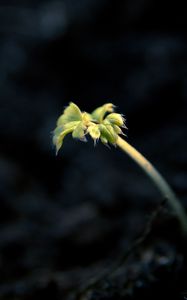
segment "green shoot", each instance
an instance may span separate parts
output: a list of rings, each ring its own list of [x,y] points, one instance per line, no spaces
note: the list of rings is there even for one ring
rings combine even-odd
[[[82,112],[77,105],[71,102],[64,111],[57,121],[57,125],[53,133],[53,144],[56,146],[56,155],[63,144],[63,140],[67,134],[72,133],[72,137],[84,141],[86,140],[86,136],[89,135],[94,141],[95,145],[99,139],[105,145],[111,144],[118,147],[132,158],[142,169],[148,176],[159,190],[165,200],[166,199],[177,216],[181,225],[182,230],[187,234],[187,216],[179,200],[169,185],[163,177],[147,159],[139,152],[122,138],[121,135],[124,135],[122,129],[127,129],[123,115],[114,112],[114,106],[112,103],[108,103],[96,109],[90,114],[86,112]]]

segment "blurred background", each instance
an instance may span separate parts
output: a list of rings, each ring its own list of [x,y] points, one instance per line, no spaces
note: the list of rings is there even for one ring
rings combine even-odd
[[[69,102],[73,101],[84,111],[90,111],[107,102],[113,102],[117,107],[117,112],[123,113],[127,120],[127,140],[144,154],[164,175],[180,198],[182,203],[187,207],[187,134],[186,125],[187,91],[187,43],[185,29],[187,25],[186,12],[183,2],[169,4],[159,0],[47,0],[1,0],[0,5],[0,179],[0,299],[63,299],[78,286],[77,285],[95,271],[99,272],[105,262],[114,260],[144,228],[150,214],[162,200],[153,185],[132,161],[118,149],[105,147],[99,144],[93,148],[93,142],[83,143],[66,138],[62,149],[56,158],[51,138],[57,118]]]

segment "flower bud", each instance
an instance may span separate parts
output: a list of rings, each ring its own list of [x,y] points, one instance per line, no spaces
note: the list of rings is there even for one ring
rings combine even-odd
[[[112,103],[108,103],[104,105],[100,107],[99,107],[95,110],[93,111],[91,115],[93,119],[94,122],[94,120],[97,121],[99,123],[101,123],[102,122],[104,117],[107,112],[113,112],[114,110],[114,105]]]
[[[101,134],[100,129],[98,124],[96,124],[92,123],[88,128],[87,131],[94,140],[95,141],[99,139]]]
[[[109,121],[110,123],[121,127],[122,126],[123,126],[125,121],[121,114],[116,113],[112,113],[108,115],[105,119]]]
[[[99,126],[101,132],[101,136],[103,137],[106,142],[106,139],[109,143],[114,144],[115,144],[117,139],[117,135],[112,126],[111,125],[107,125],[101,124]]]

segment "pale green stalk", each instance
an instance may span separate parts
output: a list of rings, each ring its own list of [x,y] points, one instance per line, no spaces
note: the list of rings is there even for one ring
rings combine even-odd
[[[168,200],[168,202],[173,210],[177,215],[179,219],[182,228],[185,233],[187,233],[187,216],[179,200],[166,181],[163,177],[149,161],[140,153],[133,147],[128,143],[120,137],[118,136],[116,143],[119,147],[124,152],[134,160],[148,176],[159,190],[163,197],[163,198]]]

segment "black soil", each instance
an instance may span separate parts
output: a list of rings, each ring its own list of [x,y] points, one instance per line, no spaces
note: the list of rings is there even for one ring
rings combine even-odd
[[[90,111],[106,102],[113,102],[117,107],[117,111],[124,114],[127,119],[127,140],[138,149],[157,167],[173,188],[185,209],[187,208],[187,128],[186,124],[187,102],[187,43],[185,30],[187,23],[185,7],[182,2],[168,5],[162,1],[136,0],[111,1],[99,0],[33,0],[1,1],[0,6],[0,200],[0,300],[36,300],[40,299],[69,300],[92,300],[187,299],[187,239],[182,232],[175,214],[150,181],[134,163],[118,149],[101,145],[93,146],[93,142],[82,143],[67,137],[57,158],[51,140],[51,134],[58,116],[69,102],[73,101],[86,111]]]

